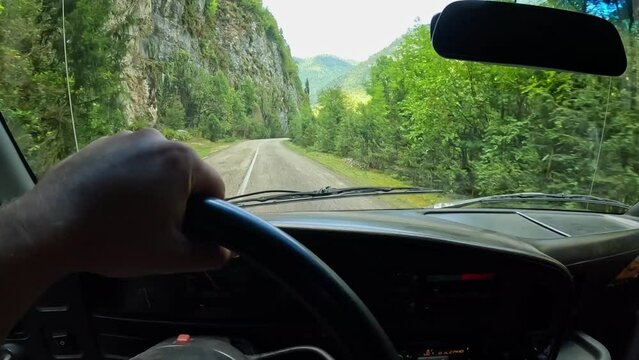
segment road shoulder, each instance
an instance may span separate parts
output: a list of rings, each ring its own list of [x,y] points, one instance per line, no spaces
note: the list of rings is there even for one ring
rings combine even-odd
[[[329,170],[343,178],[355,186],[407,187],[413,185],[402,181],[382,172],[378,171],[363,169],[347,159],[342,158],[335,155],[308,149],[292,143],[291,141],[286,140],[281,143],[287,148],[320,164]],[[401,208],[424,208],[438,203],[451,201],[446,195],[436,194],[426,194],[422,195],[398,196],[392,196],[380,197],[383,201],[394,207]]]
[[[227,149],[234,145],[235,145],[243,141],[241,140],[222,140],[214,142],[206,139],[200,138],[194,138],[183,143],[189,146],[195,150],[200,158],[206,159],[212,156],[217,153]]]

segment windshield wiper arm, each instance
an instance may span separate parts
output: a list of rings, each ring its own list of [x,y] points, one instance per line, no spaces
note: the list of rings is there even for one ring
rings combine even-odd
[[[434,208],[461,208],[470,206],[475,204],[488,203],[496,203],[518,201],[559,202],[568,203],[581,203],[597,205],[604,205],[617,207],[626,210],[630,209],[630,206],[619,201],[605,198],[588,195],[554,194],[538,193],[517,193],[513,194],[496,195],[448,203],[435,204]]]
[[[234,197],[227,200],[236,205],[246,207],[302,201],[319,200],[350,197],[386,195],[400,194],[404,195],[409,194],[423,194],[440,193],[443,191],[433,189],[418,187],[362,187],[336,188],[326,187],[315,191],[272,190],[253,193]],[[265,194],[272,194],[274,195],[257,196]]]

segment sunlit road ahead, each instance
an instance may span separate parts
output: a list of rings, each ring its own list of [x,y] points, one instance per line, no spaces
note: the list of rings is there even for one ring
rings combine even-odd
[[[289,149],[283,145],[284,139],[263,139],[243,142],[216,154],[206,160],[211,165],[216,168],[226,183],[226,195],[229,197],[259,191],[276,189],[281,190],[300,190],[304,191],[315,190],[328,186],[335,187],[348,187],[352,185],[321,165]],[[252,209],[259,211],[297,211],[320,210],[342,210],[380,208],[388,207],[385,203],[374,198],[358,197],[344,200],[332,200],[287,204]]]

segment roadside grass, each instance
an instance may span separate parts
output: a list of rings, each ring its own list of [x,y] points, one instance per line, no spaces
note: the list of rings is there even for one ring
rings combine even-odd
[[[240,142],[240,140],[224,140],[213,142],[209,140],[202,138],[194,138],[183,142],[192,147],[202,159],[206,159],[216,153],[226,149]]]
[[[362,169],[348,162],[347,160],[331,154],[310,150],[296,145],[289,141],[285,141],[284,145],[288,148],[317,162],[341,176],[346,180],[356,186],[406,187],[412,185],[379,171]],[[400,208],[424,208],[438,203],[456,201],[445,194],[424,194],[422,195],[391,195],[378,197],[383,201],[393,207]]]

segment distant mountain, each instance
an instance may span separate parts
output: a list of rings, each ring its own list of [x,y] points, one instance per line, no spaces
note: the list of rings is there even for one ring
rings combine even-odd
[[[365,90],[366,85],[370,80],[370,69],[380,57],[390,55],[403,43],[403,36],[394,41],[388,46],[379,52],[369,57],[366,61],[362,62],[351,68],[348,72],[332,81],[331,83],[327,84],[327,87],[340,87],[352,97],[356,100],[366,101],[368,97]]]
[[[338,78],[342,77],[358,63],[356,62],[342,59],[332,55],[321,55],[306,59],[295,58],[298,68],[299,76],[303,86],[308,78],[309,83],[310,97],[312,103],[316,103],[318,94],[325,89]]]
[[[365,89],[367,84],[370,80],[370,69],[380,57],[390,55],[402,44],[403,37],[397,39],[388,46],[379,52],[369,57],[366,61],[358,63],[354,61],[345,60],[332,55],[322,55],[306,59],[295,58],[298,68],[299,76],[303,86],[308,78],[309,84],[310,98],[312,105],[317,103],[319,93],[328,88],[335,87],[341,87],[353,101],[353,103],[368,102],[368,96]]]

